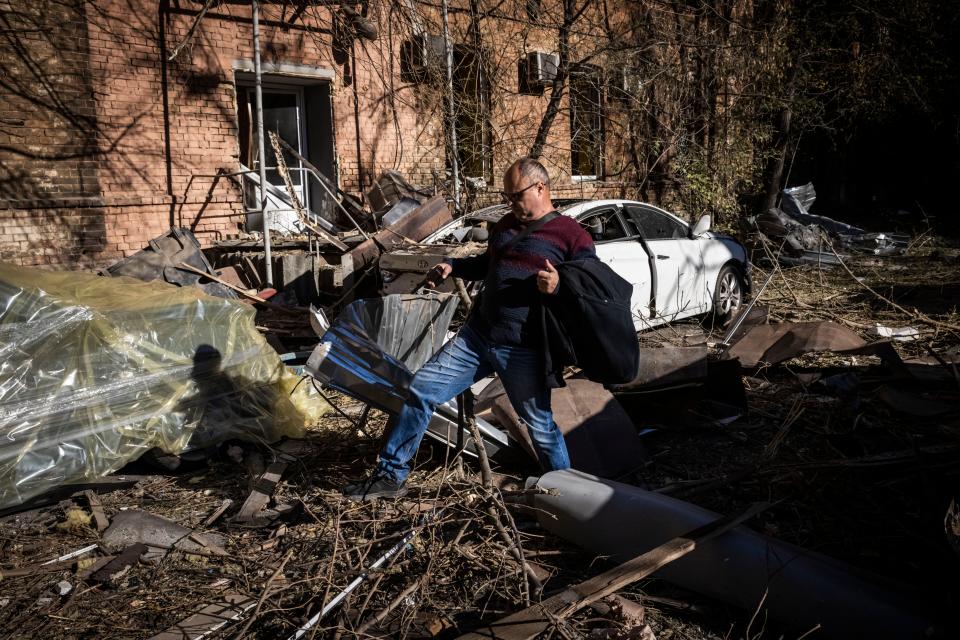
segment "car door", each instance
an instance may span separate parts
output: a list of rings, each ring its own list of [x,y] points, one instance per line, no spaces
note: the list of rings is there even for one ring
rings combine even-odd
[[[656,273],[655,314],[660,320],[667,322],[702,313],[705,309],[703,263],[699,244],[689,238],[689,229],[687,225],[667,213],[649,205],[639,204],[627,204],[624,209],[630,219],[637,227],[652,254]]]
[[[577,217],[578,221],[593,239],[598,257],[632,285],[631,310],[635,327],[639,330],[650,326],[649,315],[651,296],[651,280],[649,259],[637,234],[625,223],[619,206],[608,205],[588,210]]]

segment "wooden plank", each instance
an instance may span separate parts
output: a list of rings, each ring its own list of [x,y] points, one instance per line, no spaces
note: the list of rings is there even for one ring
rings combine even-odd
[[[222,599],[207,606],[164,631],[150,638],[149,640],[201,640],[242,616],[256,605],[257,599],[240,594],[226,594]]]
[[[349,251],[350,247],[341,241],[340,239],[326,231],[317,225],[313,224],[309,219],[302,211],[298,211],[298,217],[301,223],[313,233],[343,252]]]
[[[417,245],[399,249],[381,255],[379,259],[379,267],[383,270],[398,272],[410,272],[425,273],[439,262],[447,258],[457,258],[468,257],[480,254],[485,250],[485,246],[475,243],[464,245]]]
[[[109,520],[104,511],[98,496],[91,490],[85,490],[83,493],[91,509],[95,524],[97,530],[103,532],[109,525]]]
[[[460,636],[460,640],[496,639],[501,640],[531,640],[544,631],[558,619],[566,617],[587,606],[655,572],[664,566],[694,550],[697,546],[734,528],[766,508],[766,504],[755,505],[739,516],[722,518],[669,541],[614,568],[516,613],[509,615],[487,626]]]
[[[277,460],[277,461],[291,463],[300,458],[312,455],[317,451],[317,445],[307,440],[290,438],[277,445],[270,445]]]
[[[148,551],[147,545],[142,543],[137,543],[127,547],[111,560],[95,571],[90,574],[89,579],[94,582],[108,583],[112,583],[127,572],[131,566],[139,562],[140,558]]]
[[[277,136],[277,140],[281,145],[298,158],[302,165],[315,173],[318,181],[331,198],[331,199],[343,212],[364,239],[369,239],[369,235],[365,232],[342,203],[331,190],[333,189],[355,208],[358,213],[364,214],[361,206],[348,194],[340,189],[320,170],[283,139]]]
[[[24,512],[57,503],[65,497],[82,495],[83,491],[89,489],[102,493],[129,488],[136,485],[140,480],[154,476],[132,475],[109,476],[93,481],[62,485],[20,504],[0,510],[0,520],[10,515]]]
[[[227,498],[223,500],[217,509],[203,522],[202,526],[205,528],[209,527],[220,518],[223,514],[233,503],[232,499]]]
[[[78,570],[76,576],[81,580],[87,580],[92,575],[114,560],[116,558],[115,554],[92,559],[92,564]],[[77,567],[81,566],[79,562]]]
[[[257,516],[267,505],[281,477],[287,466],[287,462],[274,462],[258,477],[251,492],[245,501],[235,519],[240,522],[254,520]]]
[[[241,295],[257,302],[267,303],[268,301],[256,295],[249,293],[243,289],[232,284],[222,279],[215,275],[196,268],[186,263],[180,262],[176,268],[187,270],[219,283]]]
[[[283,180],[291,203],[301,223],[312,232],[335,246],[342,251],[346,252],[350,249],[336,237],[311,222],[308,218],[304,208],[299,201],[280,147],[282,141],[276,132],[270,132],[269,137],[275,153],[276,167]]]

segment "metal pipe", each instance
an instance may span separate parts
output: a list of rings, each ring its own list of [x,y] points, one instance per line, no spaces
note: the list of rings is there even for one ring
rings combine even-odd
[[[262,78],[260,54],[259,29],[259,13],[258,0],[251,0],[252,10],[255,84],[256,119],[258,135],[258,149],[260,164],[259,170],[260,176],[261,213],[263,228],[263,242],[265,262],[265,283],[267,287],[273,287],[273,278],[270,231],[270,214],[267,209],[267,190],[265,144],[265,135],[263,118]]]
[[[776,269],[772,269],[766,280],[763,284],[760,289],[749,303],[726,333],[719,345],[724,350],[730,347],[730,341],[742,324],[776,273]]]
[[[364,190],[364,174],[361,144],[361,133],[359,99],[357,85],[357,60],[355,47],[355,43],[351,39],[351,83],[353,98],[356,144],[357,164],[358,193],[363,194]]]
[[[925,638],[932,625],[931,610],[921,596],[859,572],[838,560],[738,527],[658,571],[656,577],[753,612],[761,604],[769,616],[804,631],[818,624],[823,637],[889,639]],[[530,496],[540,524],[550,532],[616,562],[624,562],[694,528],[715,520],[718,515],[692,504],[629,485],[597,478],[574,470],[549,472],[527,484],[550,492]]]
[[[288,640],[297,640],[309,631],[357,587],[368,578],[369,574],[382,566],[393,556],[408,546],[411,542],[431,520],[436,520],[443,515],[444,509],[442,508],[434,512],[427,512],[421,518],[416,528],[412,529],[397,543],[389,549],[349,584],[317,613],[297,629],[295,633],[288,638]]]
[[[459,211],[460,207],[459,161],[456,128],[456,118],[454,100],[452,67],[453,63],[453,48],[451,44],[449,35],[448,0],[442,0],[443,35],[445,51],[445,67],[448,97],[448,131],[450,143],[451,163],[453,182],[453,196],[455,209]]]

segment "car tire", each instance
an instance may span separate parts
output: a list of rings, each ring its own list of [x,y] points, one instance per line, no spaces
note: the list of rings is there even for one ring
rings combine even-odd
[[[727,264],[719,272],[713,296],[713,316],[721,324],[728,322],[736,313],[745,302],[745,286],[743,277],[739,269],[733,265]]]

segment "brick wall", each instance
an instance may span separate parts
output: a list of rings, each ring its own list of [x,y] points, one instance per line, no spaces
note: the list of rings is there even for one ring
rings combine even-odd
[[[143,0],[33,0],[10,0],[0,5],[6,35],[0,41],[0,71],[14,89],[0,92],[0,260],[51,267],[80,268],[105,265],[135,251],[172,225],[192,227],[204,244],[238,233],[243,223],[241,195],[236,179],[216,175],[238,170],[239,150],[234,61],[252,60],[250,7],[223,2],[213,7],[174,62],[163,62],[185,36],[201,3],[182,2],[173,7]],[[332,101],[339,180],[346,191],[361,192],[384,169],[398,169],[416,184],[432,186],[445,167],[442,90],[433,85],[404,83],[399,74],[399,45],[413,24],[402,3],[375,3],[370,18],[381,29],[377,41],[355,40],[356,74],[347,58],[332,51],[331,8],[313,5],[291,25],[288,3],[265,4],[261,18],[263,63],[304,65],[333,72]],[[482,47],[497,73],[492,110],[494,182],[476,202],[495,200],[503,169],[529,148],[549,98],[517,94],[516,60],[528,50],[556,51],[556,29],[530,27],[520,14],[509,19],[487,18],[480,22]],[[570,179],[570,124],[565,97],[544,154],[558,196],[631,195],[618,180],[584,183]],[[471,43],[470,16],[461,8],[451,16],[451,34],[456,42]],[[416,3],[419,22],[438,33],[438,9],[427,3]],[[619,168],[623,156],[617,134],[608,143],[608,167]],[[523,13],[523,3],[512,3],[501,10]],[[360,124],[358,156],[356,102]]]

